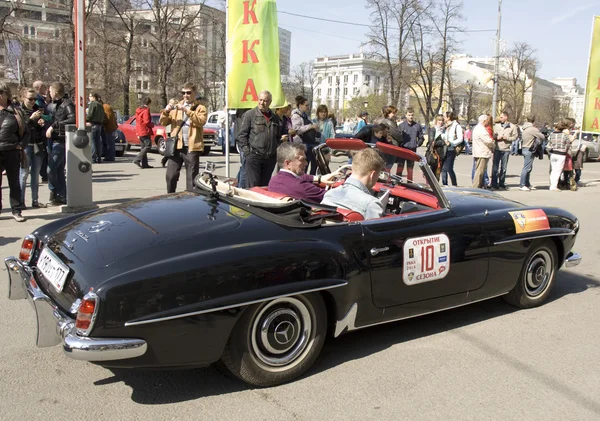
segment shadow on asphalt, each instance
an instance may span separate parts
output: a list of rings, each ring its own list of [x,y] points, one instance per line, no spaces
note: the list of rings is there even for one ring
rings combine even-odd
[[[0,237],[0,247],[7,245],[22,239],[23,238],[17,237]]]
[[[467,306],[421,317],[377,326],[348,334],[334,340],[329,337],[314,367],[303,377],[309,377],[353,360],[365,358],[398,344],[471,325],[509,314],[520,310],[508,305],[500,297]],[[212,396],[252,389],[240,381],[230,378],[212,367],[198,369],[166,370],[140,370],[112,369],[113,376],[95,382],[96,387],[121,382],[133,388],[131,398],[136,403],[150,405],[170,404]],[[568,295],[581,293],[590,288],[600,287],[600,281],[573,272],[561,271],[558,275],[555,286],[548,302],[552,302]],[[576,393],[564,385],[550,384],[553,388],[573,399]],[[545,379],[546,375],[530,367],[525,372],[533,377]],[[598,411],[597,404],[580,399],[581,403],[592,410]]]
[[[102,173],[94,172],[92,179],[93,183],[99,183],[110,182],[121,181],[126,179],[130,179],[135,176],[137,176],[140,174],[122,174],[121,171],[107,171]]]

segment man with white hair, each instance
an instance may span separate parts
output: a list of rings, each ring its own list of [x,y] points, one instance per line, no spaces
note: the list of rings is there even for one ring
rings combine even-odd
[[[494,143],[491,119],[490,115],[484,114],[478,118],[478,123],[473,130],[472,135],[473,156],[475,161],[475,173],[472,186],[474,188],[483,188],[483,183],[484,175],[487,169],[487,165],[493,154],[495,143]]]
[[[246,188],[251,188],[257,186],[267,186],[269,182],[276,163],[277,148],[281,140],[282,132],[282,123],[277,114],[270,109],[272,94],[266,90],[259,93],[257,108],[247,111],[244,115],[240,130],[237,139],[238,145],[241,149],[245,159]]]

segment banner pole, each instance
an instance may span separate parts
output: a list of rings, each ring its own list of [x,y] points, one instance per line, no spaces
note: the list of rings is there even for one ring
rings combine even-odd
[[[588,64],[586,70],[586,74],[584,86],[584,106],[581,124],[580,135],[581,140],[581,134],[584,128],[586,111],[588,102],[588,96],[589,92],[587,88],[589,75],[591,64],[591,58],[593,47],[593,40],[595,23],[598,16],[593,16],[591,29],[590,36],[590,45],[588,55]]]
[[[225,95],[225,130],[224,143],[226,163],[226,178],[230,178],[230,131],[229,108],[228,82],[229,64],[229,17],[229,0],[226,0],[226,35],[225,39],[226,45],[225,44],[226,58],[225,56],[226,66],[224,87]]]

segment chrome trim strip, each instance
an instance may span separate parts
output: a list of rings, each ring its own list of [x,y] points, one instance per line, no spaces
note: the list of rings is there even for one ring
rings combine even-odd
[[[347,332],[375,326],[418,317],[453,309],[484,301],[506,295],[509,291],[507,292],[457,305],[440,309],[425,312],[409,316],[383,321],[361,326],[356,326],[355,324],[358,311],[358,304],[354,303],[342,320],[336,322],[334,338],[339,336],[347,326]]]
[[[259,303],[271,300],[303,294],[345,286],[349,283],[345,282],[337,285],[328,286],[295,292],[288,294],[278,295],[251,301],[234,304],[221,307],[176,315],[142,321],[132,322],[125,322],[126,327],[153,323],[166,321],[194,316],[209,313],[221,311],[245,306]]]
[[[361,225],[366,225],[366,226],[384,223],[388,224],[408,219],[428,217],[432,215],[449,212],[451,211],[447,208],[441,208],[443,209],[432,210],[428,212],[418,213],[409,213],[402,215],[388,216],[384,218],[372,219],[357,221],[355,222]]]
[[[570,252],[566,259],[565,263],[565,267],[570,268],[568,267],[573,267],[577,266],[581,263],[582,257],[579,253],[575,252]]]
[[[513,242],[517,242],[536,239],[549,237],[562,236],[572,236],[576,235],[576,231],[574,229],[573,231],[565,233],[558,233],[538,235],[534,235],[526,237],[522,237],[508,240],[504,240],[495,242],[494,245],[499,245]]]
[[[144,354],[147,350],[147,343],[141,339],[117,338],[100,338],[80,337],[74,333],[74,327],[75,321],[63,313],[43,291],[30,281],[32,276],[31,269],[14,257],[6,258],[6,264],[9,269],[9,281],[12,290],[18,283],[26,294],[26,297],[35,310],[37,321],[37,327],[36,346],[41,347],[49,347],[62,343],[63,350],[68,357],[79,360],[88,361],[108,361],[135,358]]]

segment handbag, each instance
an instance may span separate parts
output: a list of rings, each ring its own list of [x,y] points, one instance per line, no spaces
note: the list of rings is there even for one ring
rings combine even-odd
[[[176,153],[176,147],[178,140],[178,136],[185,122],[182,117],[182,121],[177,131],[177,136],[174,137],[172,136],[166,139],[165,144],[165,148],[164,152],[163,157],[168,159],[174,157]]]
[[[565,171],[572,171],[573,169],[573,161],[571,156],[570,153],[567,153],[565,157],[565,163],[563,169]]]

